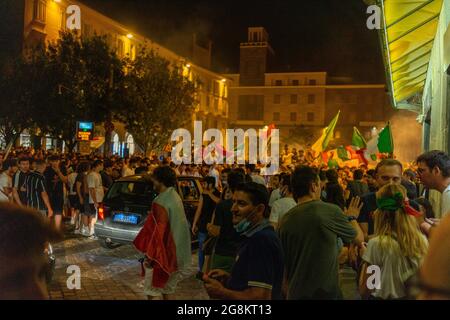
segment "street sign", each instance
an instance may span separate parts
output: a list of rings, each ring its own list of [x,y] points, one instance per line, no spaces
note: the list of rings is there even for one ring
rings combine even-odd
[[[90,141],[79,141],[78,146],[80,155],[89,155],[91,151],[91,145]]]
[[[92,122],[77,122],[76,135],[77,140],[80,141],[88,141],[93,140],[94,134],[94,123]]]

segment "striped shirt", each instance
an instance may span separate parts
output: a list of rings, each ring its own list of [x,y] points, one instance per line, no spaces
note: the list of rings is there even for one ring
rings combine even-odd
[[[19,170],[14,174],[12,182],[13,186],[17,190],[20,200],[22,204],[26,204],[27,202],[26,191],[24,191],[25,187],[26,177],[27,179],[28,172],[23,172]]]
[[[46,192],[45,178],[41,173],[34,171],[36,172],[30,172],[27,176],[25,184],[26,186],[26,190],[27,206],[34,208],[38,210],[46,210],[45,204],[42,198],[42,192]]]

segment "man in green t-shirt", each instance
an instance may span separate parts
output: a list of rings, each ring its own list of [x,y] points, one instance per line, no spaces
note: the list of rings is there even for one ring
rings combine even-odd
[[[354,241],[361,243],[364,239],[363,234],[356,221],[361,206],[359,198],[354,199],[345,213],[338,206],[320,201],[320,194],[321,190],[319,177],[314,169],[306,166],[296,167],[291,180],[294,198],[298,205],[285,214],[280,223],[279,234],[285,256],[285,280],[287,284],[287,292],[285,292],[287,299],[341,299],[342,295],[338,283],[338,236],[345,244]]]

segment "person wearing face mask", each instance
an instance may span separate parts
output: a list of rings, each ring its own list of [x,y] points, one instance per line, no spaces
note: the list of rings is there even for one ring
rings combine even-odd
[[[208,294],[211,298],[227,300],[273,300],[282,298],[282,286],[284,265],[281,244],[277,235],[267,219],[269,195],[265,186],[254,182],[247,182],[236,187],[233,197],[232,211],[234,228],[239,233],[241,240],[236,260],[230,274],[223,270],[213,270],[202,277]]]
[[[297,205],[297,204],[293,198],[291,184],[291,175],[283,175],[281,180],[281,184],[280,189],[281,199],[276,200],[271,207],[271,211],[269,220],[275,229],[278,229],[279,223],[284,214],[285,214],[290,210]]]

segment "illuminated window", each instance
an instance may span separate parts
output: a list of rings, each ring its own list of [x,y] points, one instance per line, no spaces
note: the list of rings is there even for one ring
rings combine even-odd
[[[36,0],[34,1],[33,14],[33,19],[41,22],[45,22],[46,20],[46,1],[44,0]]]
[[[124,44],[123,40],[119,39],[118,40],[117,49],[117,53],[119,57],[123,57],[124,55]]]
[[[114,133],[113,138],[113,154],[119,154],[120,150],[120,144],[119,137],[117,133]]]
[[[133,155],[135,151],[135,145],[133,136],[130,134],[128,134],[127,137],[126,141],[128,152],[129,150],[129,155]]]
[[[130,45],[130,58],[133,60],[135,60],[136,56],[136,49],[134,45]]]

